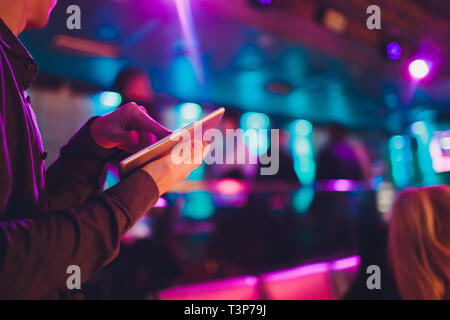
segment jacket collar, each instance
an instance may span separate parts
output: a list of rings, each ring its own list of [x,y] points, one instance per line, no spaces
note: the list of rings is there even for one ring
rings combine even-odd
[[[24,90],[28,89],[36,78],[38,73],[38,67],[33,58],[22,43],[13,33],[5,23],[0,18],[0,44],[5,52],[15,76],[18,84],[21,89]]]

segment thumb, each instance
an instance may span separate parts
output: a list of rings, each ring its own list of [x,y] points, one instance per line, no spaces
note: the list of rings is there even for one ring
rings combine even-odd
[[[172,133],[172,132],[163,126],[147,114],[146,111],[142,110],[143,108],[137,107],[139,108],[133,108],[129,109],[128,116],[128,127],[131,129],[135,129],[141,131],[148,132],[154,134],[158,138],[162,138]]]

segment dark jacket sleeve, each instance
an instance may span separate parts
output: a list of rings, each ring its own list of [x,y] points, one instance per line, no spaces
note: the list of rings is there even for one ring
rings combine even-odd
[[[69,265],[76,265],[80,267],[82,283],[88,280],[92,275],[116,256],[119,248],[120,239],[131,226],[154,205],[159,195],[157,187],[152,178],[145,172],[141,170],[134,173],[113,187],[102,193],[97,193],[90,197],[85,203],[70,207],[64,210],[45,213],[39,218],[12,220],[0,222],[0,298],[40,298],[48,296],[52,292],[65,289],[68,276],[66,272]]]
[[[0,298],[45,298],[57,291],[67,289],[66,282],[70,274],[66,274],[68,266],[75,265],[80,266],[82,283],[86,281],[103,266],[112,260],[117,254],[121,238],[132,225],[154,205],[160,193],[152,177],[140,169],[104,192],[96,192],[98,174],[105,161],[109,151],[96,146],[90,136],[88,122],[61,151],[60,157],[49,170],[50,211],[33,218],[0,221]],[[0,140],[0,154],[1,170],[9,174],[8,161],[8,153],[3,133]]]

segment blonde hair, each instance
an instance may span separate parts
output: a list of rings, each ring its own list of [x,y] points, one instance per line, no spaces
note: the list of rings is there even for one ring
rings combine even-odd
[[[402,191],[396,200],[393,207],[389,233],[389,250],[396,281],[401,297],[405,299],[442,299],[449,298],[450,266],[450,186],[412,188]]]

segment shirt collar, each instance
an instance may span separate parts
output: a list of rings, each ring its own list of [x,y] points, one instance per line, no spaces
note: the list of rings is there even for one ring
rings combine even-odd
[[[30,87],[30,86],[37,76],[38,72],[38,67],[33,58],[22,43],[13,33],[0,17],[0,44],[3,48],[10,63],[17,81],[21,89],[25,90]]]

